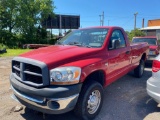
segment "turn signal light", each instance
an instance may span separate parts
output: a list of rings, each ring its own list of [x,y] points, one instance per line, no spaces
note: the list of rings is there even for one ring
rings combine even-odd
[[[160,69],[160,61],[156,60],[154,60],[152,66],[152,72],[158,72]]]

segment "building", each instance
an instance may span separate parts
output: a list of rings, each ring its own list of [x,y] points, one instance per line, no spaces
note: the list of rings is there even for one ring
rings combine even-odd
[[[157,19],[153,20],[148,20],[148,26],[146,27],[142,27],[140,30],[145,32],[147,36],[157,36],[157,37],[160,41],[160,19]],[[142,26],[144,26],[143,24]],[[143,21],[143,23],[144,23],[144,22]]]

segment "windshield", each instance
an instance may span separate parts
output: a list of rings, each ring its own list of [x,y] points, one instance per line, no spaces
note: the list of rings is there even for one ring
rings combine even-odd
[[[156,38],[134,38],[132,42],[134,43],[141,42],[146,42],[150,45],[157,45],[156,40]]]
[[[104,42],[104,40],[108,32],[108,29],[100,28],[92,28],[90,29],[84,29],[76,30],[70,33],[57,42],[57,44],[70,45],[74,45],[84,47],[91,47],[98,48],[102,46]]]

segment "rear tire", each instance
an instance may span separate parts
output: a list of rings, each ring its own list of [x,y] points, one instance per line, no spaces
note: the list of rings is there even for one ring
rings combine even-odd
[[[91,82],[93,83],[89,82],[91,83],[86,83],[83,87],[78,100],[74,110],[74,113],[79,117],[84,120],[90,120],[95,118],[98,114],[100,111],[102,106],[103,100],[103,88],[101,84],[97,82],[93,81]]]
[[[136,77],[141,78],[144,72],[145,65],[144,60],[142,60],[141,58],[140,63],[137,68],[134,69],[134,73]]]

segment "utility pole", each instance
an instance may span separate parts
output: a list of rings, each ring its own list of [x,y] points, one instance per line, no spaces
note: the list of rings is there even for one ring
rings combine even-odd
[[[144,28],[144,17],[142,20],[142,28]]]
[[[59,16],[59,21],[60,25],[59,32],[59,36],[62,36],[62,18],[60,14]]]
[[[50,39],[52,39],[52,16],[51,19],[51,34]],[[47,42],[48,44],[48,41]]]
[[[104,26],[104,10],[102,13],[102,26]]]
[[[134,13],[134,30],[136,30],[136,19],[138,12]]]
[[[102,26],[102,22],[101,17],[103,15],[99,15],[100,19],[100,26]]]
[[[104,24],[104,12],[103,10],[102,15],[99,15],[100,19],[100,26],[103,26]]]

